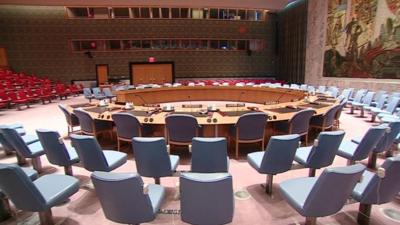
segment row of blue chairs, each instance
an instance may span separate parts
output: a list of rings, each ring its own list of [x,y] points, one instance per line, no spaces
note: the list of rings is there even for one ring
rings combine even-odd
[[[85,98],[89,100],[90,103],[93,99],[99,100],[108,99],[111,101],[114,100],[112,99],[117,97],[113,94],[110,88],[105,88],[95,87],[91,89],[89,88],[83,88],[83,93]]]

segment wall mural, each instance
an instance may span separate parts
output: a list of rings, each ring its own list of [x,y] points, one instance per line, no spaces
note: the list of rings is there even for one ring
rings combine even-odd
[[[400,0],[329,0],[328,11],[327,31],[324,62],[324,77],[330,77],[371,78],[396,79],[400,79]]]

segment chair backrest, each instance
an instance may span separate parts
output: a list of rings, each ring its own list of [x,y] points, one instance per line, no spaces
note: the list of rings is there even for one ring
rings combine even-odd
[[[396,109],[400,102],[400,98],[398,97],[393,97],[389,99],[387,106],[385,110],[392,114],[394,113]]]
[[[78,154],[80,160],[83,164],[85,169],[89,171],[108,171],[108,164],[103,153],[101,148],[99,144],[95,138],[91,136],[79,135],[73,134],[69,137],[71,137],[71,144],[76,150]]]
[[[197,120],[194,116],[190,115],[179,115],[174,114],[167,116],[165,119],[168,138],[171,141],[175,142],[190,143],[194,137],[198,136],[198,125]]]
[[[386,100],[388,96],[387,94],[382,94],[378,100],[377,99],[377,103],[376,107],[382,109],[384,107]]]
[[[83,88],[83,93],[85,97],[91,97],[92,96],[92,92],[90,88]]]
[[[297,134],[291,134],[293,135],[288,135],[272,136],[269,141],[261,163],[260,173],[272,174],[272,175],[284,172],[290,170],[292,166],[293,161],[296,151],[299,146],[300,136]]]
[[[362,103],[368,106],[372,103],[373,98],[375,94],[375,92],[368,92],[365,96],[362,102],[364,102]]]
[[[60,141],[60,136],[58,132],[44,129],[37,129],[36,132],[38,136],[40,142],[43,148],[50,163],[61,166],[65,166],[69,164],[69,161],[70,157],[66,147],[61,138],[61,140]]]
[[[350,89],[344,89],[341,94],[345,99],[349,99],[352,92]]]
[[[91,174],[91,178],[101,205],[106,218],[115,222],[127,224],[138,224],[150,221],[155,218],[155,215],[149,196],[143,192],[143,182],[140,176],[135,173],[116,173],[95,171]]]
[[[94,123],[93,119],[90,115],[90,114],[85,111],[81,109],[78,108],[73,110],[74,113],[77,117],[78,118],[81,129],[83,131],[87,133],[94,133]]]
[[[32,154],[32,153],[29,148],[21,137],[16,130],[9,127],[2,127],[0,130],[1,133],[7,142],[10,143],[14,150],[16,151],[22,156],[26,158],[29,158]]]
[[[375,95],[373,100],[377,102],[380,98],[380,97],[388,92],[381,90],[375,93],[377,94]]]
[[[396,120],[398,121],[394,121],[387,124],[388,128],[386,130],[384,134],[378,143],[376,147],[373,151],[377,153],[379,153],[390,149],[390,148],[394,143],[396,138],[400,131],[400,120]]]
[[[336,98],[338,96],[339,90],[337,87],[329,87],[328,91],[332,94],[330,94],[331,96]]]
[[[340,110],[342,106],[340,104],[332,107],[327,111],[326,112],[323,116],[324,116],[324,125],[325,127],[329,127],[333,125],[335,120],[335,117],[338,111],[339,110]]]
[[[326,91],[326,86],[319,86],[318,88],[318,92],[322,93]]]
[[[234,212],[234,202],[233,193],[232,176],[227,173],[212,173],[208,174],[198,173],[183,173],[180,178],[181,208],[181,217],[182,221],[192,224],[225,224],[232,221]]]
[[[3,150],[7,151],[9,152],[14,150],[14,148],[10,142],[9,143],[3,134],[2,135],[1,129],[9,127],[6,125],[0,125],[0,143],[2,146]]]
[[[333,168],[329,168],[325,169],[314,185],[307,197],[304,203],[303,209],[308,212],[308,216],[313,217],[321,217],[331,215],[339,211],[343,206],[347,200],[350,196],[355,186],[360,179],[364,170],[365,170],[365,165],[357,164],[352,166]]]
[[[68,111],[64,105],[60,104],[58,106],[63,113],[65,117],[68,124],[69,124],[73,123],[71,121],[71,115]]]
[[[238,136],[239,140],[254,140],[263,138],[264,136],[265,127],[267,122],[268,117],[266,113],[260,112],[256,112],[252,113],[247,113],[239,117],[239,118],[235,126],[238,132]]]
[[[361,103],[363,98],[365,94],[365,90],[363,89],[361,89],[357,91],[355,96],[354,98],[354,102],[359,102]]]
[[[111,91],[110,88],[103,88],[102,90],[105,95],[105,96],[109,97],[114,96]]]
[[[36,187],[28,176],[23,171],[19,166],[12,164],[0,164],[0,189],[8,196],[18,209],[26,211],[36,212],[45,210],[46,201],[42,195]]]
[[[400,172],[399,174],[400,166],[400,157],[392,157],[386,159],[384,163],[380,166],[385,170],[385,178],[380,178],[376,173],[373,177],[369,182],[363,193],[360,197],[361,198],[360,202],[366,204],[383,204],[392,201],[398,193],[400,188]]]
[[[197,137],[193,138],[192,145],[192,153],[191,172],[200,173],[207,173],[228,172],[227,151],[227,142],[226,138],[203,138]]]
[[[133,115],[128,113],[113,113],[111,117],[115,124],[118,137],[127,139],[131,139],[134,137],[139,137],[141,136],[141,132],[142,126],[138,119]]]
[[[170,159],[167,150],[165,139],[161,137],[157,138],[149,137],[134,137],[132,140],[133,153],[135,158],[136,163],[137,171],[141,176],[148,177],[153,177],[155,178],[160,177],[171,176],[172,175],[172,171]]]
[[[342,112],[347,103],[347,99],[344,98],[343,101],[340,102],[340,106],[337,110],[337,112],[335,114],[335,119],[338,120],[339,120]]]
[[[374,149],[375,149],[378,143],[381,139],[385,132],[387,127],[384,123],[382,125],[371,127],[364,136],[358,145],[355,151],[353,156],[353,160],[362,160],[368,157],[369,153]]]
[[[291,128],[290,133],[293,134],[303,134],[308,132],[310,121],[311,117],[315,114],[315,111],[312,109],[305,109],[296,113],[289,121]]]
[[[92,89],[94,96],[98,96],[102,95],[102,93],[100,89],[101,88],[96,87],[92,88]]]
[[[339,147],[345,134],[345,131],[332,131],[328,132],[321,132],[318,137],[317,142],[315,142],[307,159],[307,163],[308,167],[317,169],[331,165],[335,157]]]

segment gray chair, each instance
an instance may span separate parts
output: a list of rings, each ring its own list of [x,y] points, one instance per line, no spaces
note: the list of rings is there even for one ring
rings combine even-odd
[[[387,126],[381,125],[379,126],[371,127],[363,137],[358,145],[352,141],[343,141],[338,150],[337,155],[338,155],[348,160],[348,165],[352,164],[356,161],[358,161],[366,159],[370,153],[377,145],[380,140],[384,134]]]
[[[378,114],[392,114],[396,111],[397,107],[398,106],[400,102],[400,98],[398,97],[392,97],[391,99],[390,97],[386,107],[383,109],[379,109],[375,108],[371,109],[371,121],[374,122]]]
[[[280,184],[280,191],[282,196],[298,213],[306,218],[306,225],[312,225],[316,224],[316,218],[332,215],[339,211],[344,205],[351,194],[358,181],[360,180],[362,174],[366,167],[360,164],[350,166],[334,168],[328,168],[324,170],[320,177],[297,178],[285,181]]]
[[[358,219],[357,217],[358,224],[369,224],[369,220],[372,208],[372,204],[380,205],[391,201],[397,196],[400,189],[400,157],[393,157],[387,158],[383,164],[378,170],[381,171],[385,171],[381,174],[380,172],[374,173],[366,170],[363,174],[361,182],[357,184],[352,193],[352,198],[359,202],[360,202],[359,208]]]
[[[229,162],[229,158],[227,154],[227,142],[225,138],[201,138],[193,138],[192,145],[192,153],[191,168],[191,172],[198,173],[211,173],[228,172]]]
[[[121,141],[130,142],[131,142],[133,137],[141,137],[142,135],[142,125],[138,119],[133,115],[129,113],[115,113],[111,116],[116,126],[117,138],[117,147],[118,151],[120,150],[121,142]]]
[[[96,88],[92,88],[93,95],[95,99],[99,100],[103,100],[103,99],[107,98],[104,94],[99,87],[94,87]]]
[[[74,131],[74,127],[78,127],[80,126],[78,117],[73,113],[70,113],[64,105],[59,104],[58,106],[63,113],[66,119],[68,132],[68,135]]]
[[[79,162],[79,158],[74,148],[65,146],[62,138],[57,131],[53,131],[44,129],[37,129],[36,132],[39,138],[41,144],[46,154],[48,161],[53,164],[64,167],[65,174],[73,176],[72,165]]]
[[[341,108],[341,104],[333,106],[323,114],[321,115],[313,116],[310,120],[310,127],[314,128],[319,129],[322,131],[324,131],[328,129],[332,129],[334,125],[336,113]]]
[[[126,163],[127,159],[127,154],[111,150],[102,150],[102,149],[97,141],[94,137],[90,136],[79,135],[73,134],[71,137],[71,144],[76,150],[78,154],[80,160],[83,164],[85,169],[89,171],[103,171],[108,172],[113,170],[121,166]]]
[[[96,138],[99,133],[109,132],[111,137],[111,134],[113,130],[113,122],[111,121],[99,120],[92,118],[90,114],[82,109],[77,108],[73,110],[74,114],[78,117],[81,130],[82,133],[88,135],[96,136]]]
[[[315,114],[315,110],[311,109],[305,109],[295,113],[293,117],[287,121],[278,122],[274,123],[275,125],[275,134],[298,134],[301,136],[305,136],[305,144],[308,145],[308,133],[311,117]]]
[[[352,102],[350,112],[352,115],[354,112],[354,110],[360,109],[360,116],[363,117],[364,117],[364,107],[367,107],[371,105],[373,98],[375,94],[375,92],[368,92],[365,96],[361,102]]]
[[[333,131],[329,132],[321,132],[318,137],[313,146],[305,147],[298,148],[296,152],[294,160],[303,166],[309,169],[309,176],[314,178],[316,170],[321,168],[326,167],[332,164],[345,133],[344,131]]]
[[[39,212],[39,215],[41,224],[53,224],[52,217],[51,208],[63,203],[71,196],[79,190],[79,180],[70,176],[51,174],[53,175],[44,175],[32,182],[31,180],[24,172],[21,168],[15,165],[0,165],[0,188],[10,199],[18,209],[33,212]]]
[[[234,211],[234,200],[233,193],[232,176],[228,173],[182,173],[180,179],[181,214],[181,218],[185,223],[204,225],[224,224],[232,222]]]
[[[264,150],[265,129],[268,117],[264,112],[255,112],[251,113],[248,113],[241,115],[236,123],[232,129],[229,136],[235,140],[235,155],[237,159],[239,156],[239,143],[254,143],[261,142],[261,149]]]
[[[165,139],[161,137],[157,138],[149,137],[133,137],[132,142],[133,153],[135,158],[137,171],[141,176],[154,178],[156,184],[160,184],[160,177],[172,176],[176,169],[179,163],[179,156],[173,155],[169,155],[167,149]]]
[[[83,88],[83,93],[85,98],[89,100],[89,102],[93,101],[91,100],[94,99],[94,96],[90,88]]]
[[[265,151],[251,153],[247,155],[247,160],[250,165],[259,173],[263,174],[267,174],[266,194],[272,195],[273,174],[274,175],[285,172],[291,169],[295,155],[297,149],[299,145],[300,137],[298,134],[294,134],[290,135],[272,136],[267,146]]]
[[[42,166],[40,156],[45,154],[43,148],[38,140],[37,136],[26,136],[28,135],[20,136],[17,131],[17,130],[7,127],[0,128],[0,132],[8,143],[10,143],[13,148],[21,158],[30,158],[34,169],[41,174],[42,171]]]
[[[199,130],[200,126],[198,125],[197,120],[194,116],[190,115],[183,115],[174,114],[168,115],[165,119],[166,136],[167,138],[168,144],[179,145],[183,145],[190,146],[193,138],[199,136]]]
[[[165,188],[159,185],[150,184],[146,187],[138,174],[134,173],[117,173],[96,171],[92,173],[91,178],[104,213],[107,219],[111,220],[118,223],[131,224],[138,224],[148,222],[154,220],[165,196]]]
[[[116,96],[116,95],[113,94],[109,88],[103,88],[102,90],[106,98],[110,99],[110,102],[112,102],[112,99],[117,97]]]

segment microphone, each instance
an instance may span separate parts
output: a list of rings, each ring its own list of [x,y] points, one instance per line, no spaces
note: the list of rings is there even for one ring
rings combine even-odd
[[[243,94],[244,94],[244,91],[241,91],[239,96],[238,99],[236,106],[236,116],[240,115],[239,114],[239,103]]]

